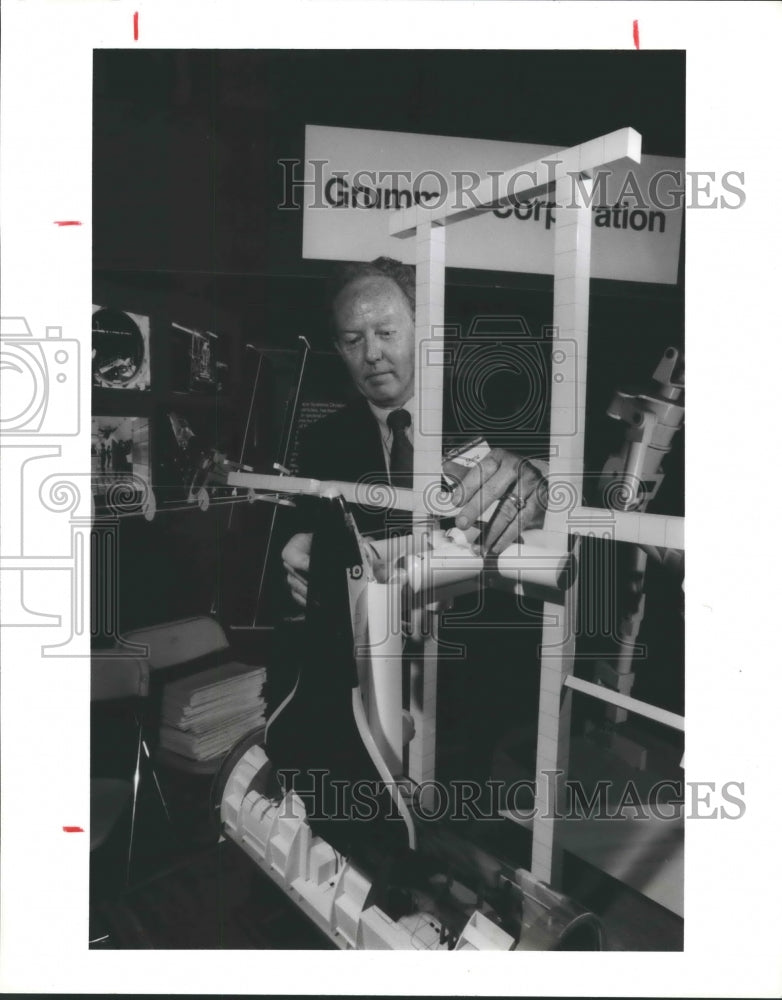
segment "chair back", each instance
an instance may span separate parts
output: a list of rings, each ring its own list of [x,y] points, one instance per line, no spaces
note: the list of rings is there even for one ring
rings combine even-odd
[[[230,650],[228,641],[222,627],[213,619],[205,616],[180,620],[140,629],[127,633],[126,638],[128,642],[146,646],[150,670],[154,671],[182,665],[212,655]]]

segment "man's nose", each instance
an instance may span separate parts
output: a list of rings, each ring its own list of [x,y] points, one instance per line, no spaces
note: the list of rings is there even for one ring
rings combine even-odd
[[[382,346],[378,337],[373,333],[368,333],[365,339],[365,359],[367,363],[376,363],[382,358]]]

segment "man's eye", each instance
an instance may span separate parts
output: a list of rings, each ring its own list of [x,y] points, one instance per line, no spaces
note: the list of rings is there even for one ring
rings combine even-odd
[[[377,335],[383,339],[387,339],[393,336],[394,330],[379,330]]]

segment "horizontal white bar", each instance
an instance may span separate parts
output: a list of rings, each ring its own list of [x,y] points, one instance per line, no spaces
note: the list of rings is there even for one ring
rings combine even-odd
[[[653,720],[680,731],[684,731],[684,718],[671,712],[638,700],[605,687],[569,675],[564,678],[563,684],[572,689]]]
[[[506,204],[510,198],[542,189],[569,173],[587,172],[624,158],[640,163],[641,135],[635,130],[628,127],[570,148],[555,152],[530,163],[509,170],[495,177],[488,177],[466,196],[466,192],[449,188],[441,204],[428,210],[424,204],[396,211],[390,216],[389,235],[405,238],[415,234],[419,218],[426,217],[442,225],[448,225],[484,211],[495,203]]]
[[[583,534],[594,533],[599,537],[606,534],[614,541],[653,545],[657,547],[684,550],[684,518],[635,512],[616,511],[601,508],[579,507],[568,513],[567,526],[569,532]],[[664,520],[664,543],[659,542],[659,524]],[[651,526],[653,523],[656,528],[649,538],[645,532],[645,525]]]

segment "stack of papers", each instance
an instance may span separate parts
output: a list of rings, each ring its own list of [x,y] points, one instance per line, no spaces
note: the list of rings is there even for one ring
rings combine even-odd
[[[246,733],[264,724],[265,720],[266,702],[261,695],[266,676],[265,668],[255,668],[242,664],[230,663],[206,670],[166,685],[163,696],[160,741],[162,747],[193,760],[202,761],[225,754]]]

